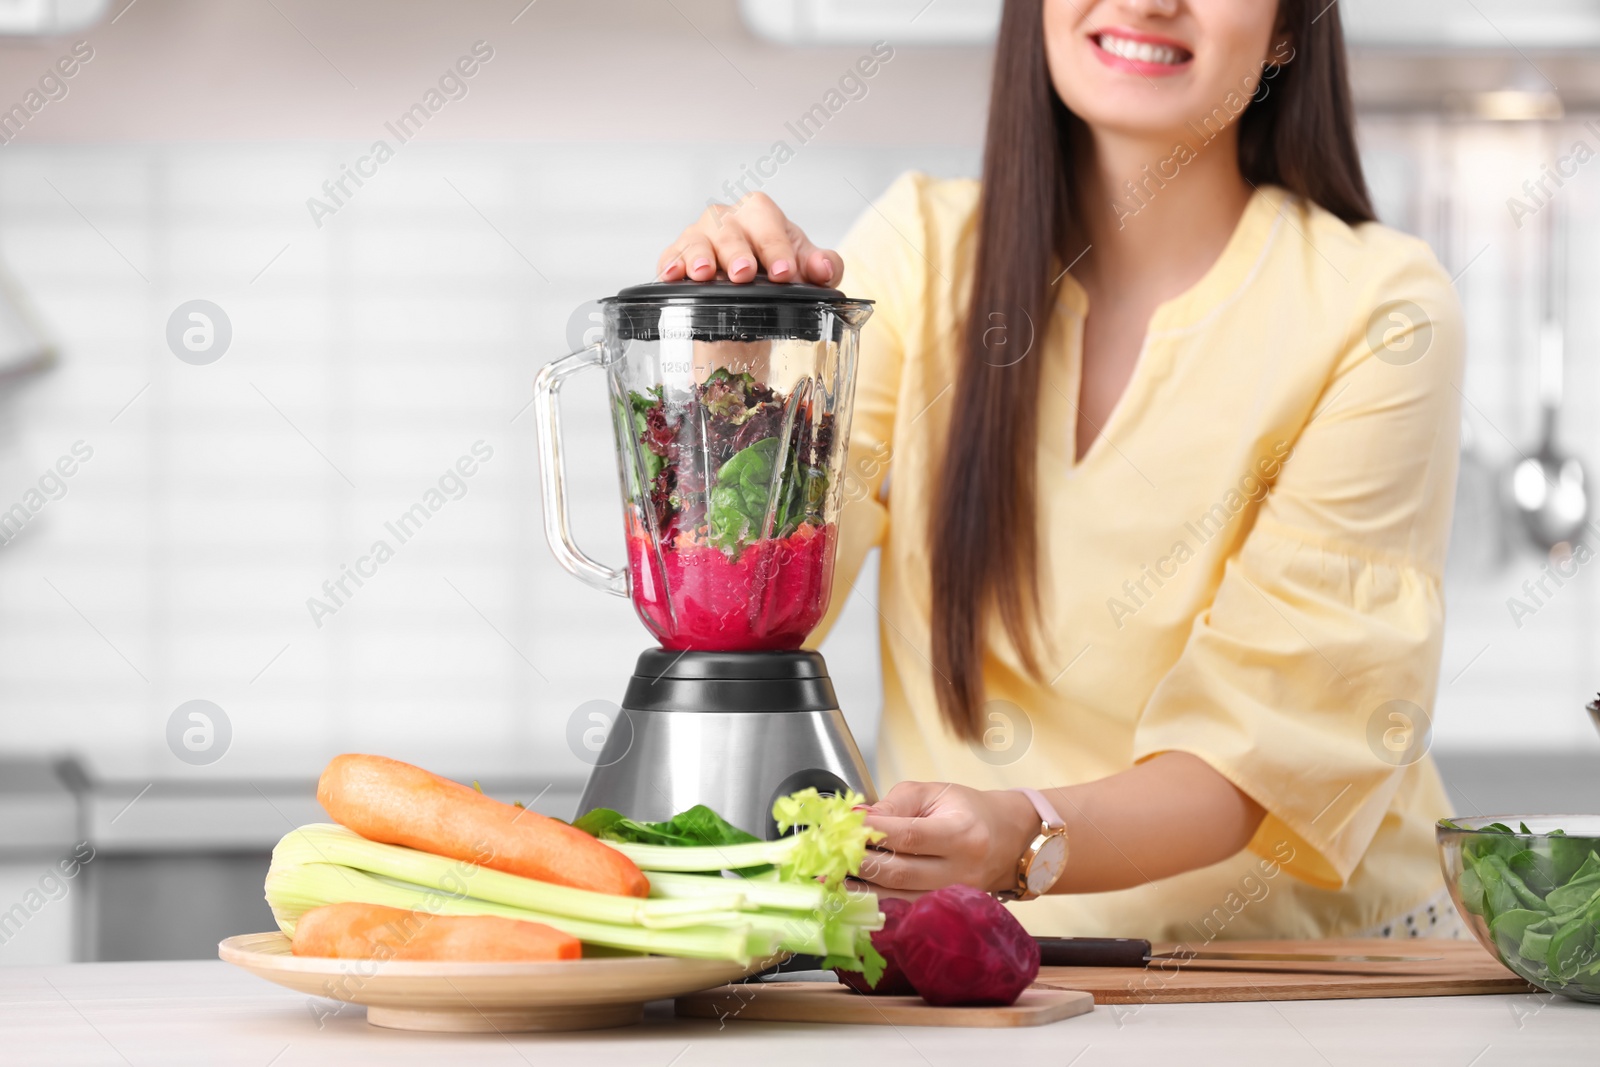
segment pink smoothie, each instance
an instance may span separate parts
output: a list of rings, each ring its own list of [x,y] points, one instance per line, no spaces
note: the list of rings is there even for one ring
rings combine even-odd
[[[662,544],[659,562],[649,539],[636,530],[627,538],[633,602],[639,615],[666,650],[757,651],[798,649],[821,619],[828,605],[835,554],[836,527],[806,524],[786,538],[753,542],[732,560],[717,547],[680,541]]]

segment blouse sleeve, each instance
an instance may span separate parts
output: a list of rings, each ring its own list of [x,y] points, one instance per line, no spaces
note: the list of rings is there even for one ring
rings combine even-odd
[[[1339,888],[1351,877],[1378,829],[1406,769],[1384,748],[1384,732],[1397,722],[1386,714],[1407,702],[1432,714],[1442,642],[1441,580],[1456,475],[1461,341],[1460,311],[1450,281],[1419,243],[1374,280],[1351,325],[1349,344],[1303,424],[1241,549],[1227,562],[1211,609],[1197,617],[1179,661],[1156,687],[1135,731],[1133,758],[1138,762],[1166,751],[1186,751],[1203,759],[1267,810],[1250,850],[1266,858],[1294,851],[1289,871],[1317,887]]]
[[[868,553],[883,543],[889,524],[883,490],[890,466],[902,368],[911,327],[925,287],[924,262],[914,249],[922,246],[921,188],[926,179],[910,172],[900,177],[861,215],[838,248],[846,265],[842,288],[852,298],[874,300],[873,312],[862,329],[853,411],[842,488],[839,547],[829,611],[808,642],[808,647],[818,646],[847,602]]]

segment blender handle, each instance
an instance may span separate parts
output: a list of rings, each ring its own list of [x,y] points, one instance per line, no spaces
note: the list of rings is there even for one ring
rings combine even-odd
[[[560,421],[559,392],[566,379],[588,368],[604,366],[603,346],[597,343],[543,366],[535,377],[533,406],[540,445],[540,468],[545,535],[561,567],[591,586],[624,597],[629,596],[629,576],[627,570],[610,568],[592,559],[577,546],[572,534],[567,503],[565,469]]]

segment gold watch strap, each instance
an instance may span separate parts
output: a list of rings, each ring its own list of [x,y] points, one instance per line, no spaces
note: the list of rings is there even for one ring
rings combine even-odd
[[[1040,791],[1027,787],[1017,787],[1012,790],[1021,793],[1030,800],[1041,820],[1041,830],[1019,859],[1016,868],[1017,884],[1015,889],[997,894],[1001,899],[1023,901],[1035,899],[1039,894],[1029,890],[1028,879],[1033,863],[1047,839],[1058,836],[1065,838],[1065,822],[1051,803]]]

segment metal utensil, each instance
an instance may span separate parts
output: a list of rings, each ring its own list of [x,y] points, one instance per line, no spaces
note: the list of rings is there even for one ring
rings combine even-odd
[[[1151,941],[1131,938],[1035,937],[1040,949],[1042,965],[1086,967],[1143,967],[1150,963],[1164,960],[1208,962],[1221,961],[1307,963],[1410,963],[1437,960],[1437,956],[1252,952],[1205,951],[1154,953]]]
[[[1545,204],[1541,241],[1544,257],[1542,313],[1539,358],[1539,393],[1541,408],[1541,436],[1536,452],[1515,464],[1511,476],[1511,497],[1524,526],[1533,541],[1546,550],[1564,542],[1571,544],[1588,519],[1589,503],[1585,470],[1579,458],[1562,452],[1557,442],[1558,421],[1564,389],[1565,235],[1560,199]]]

